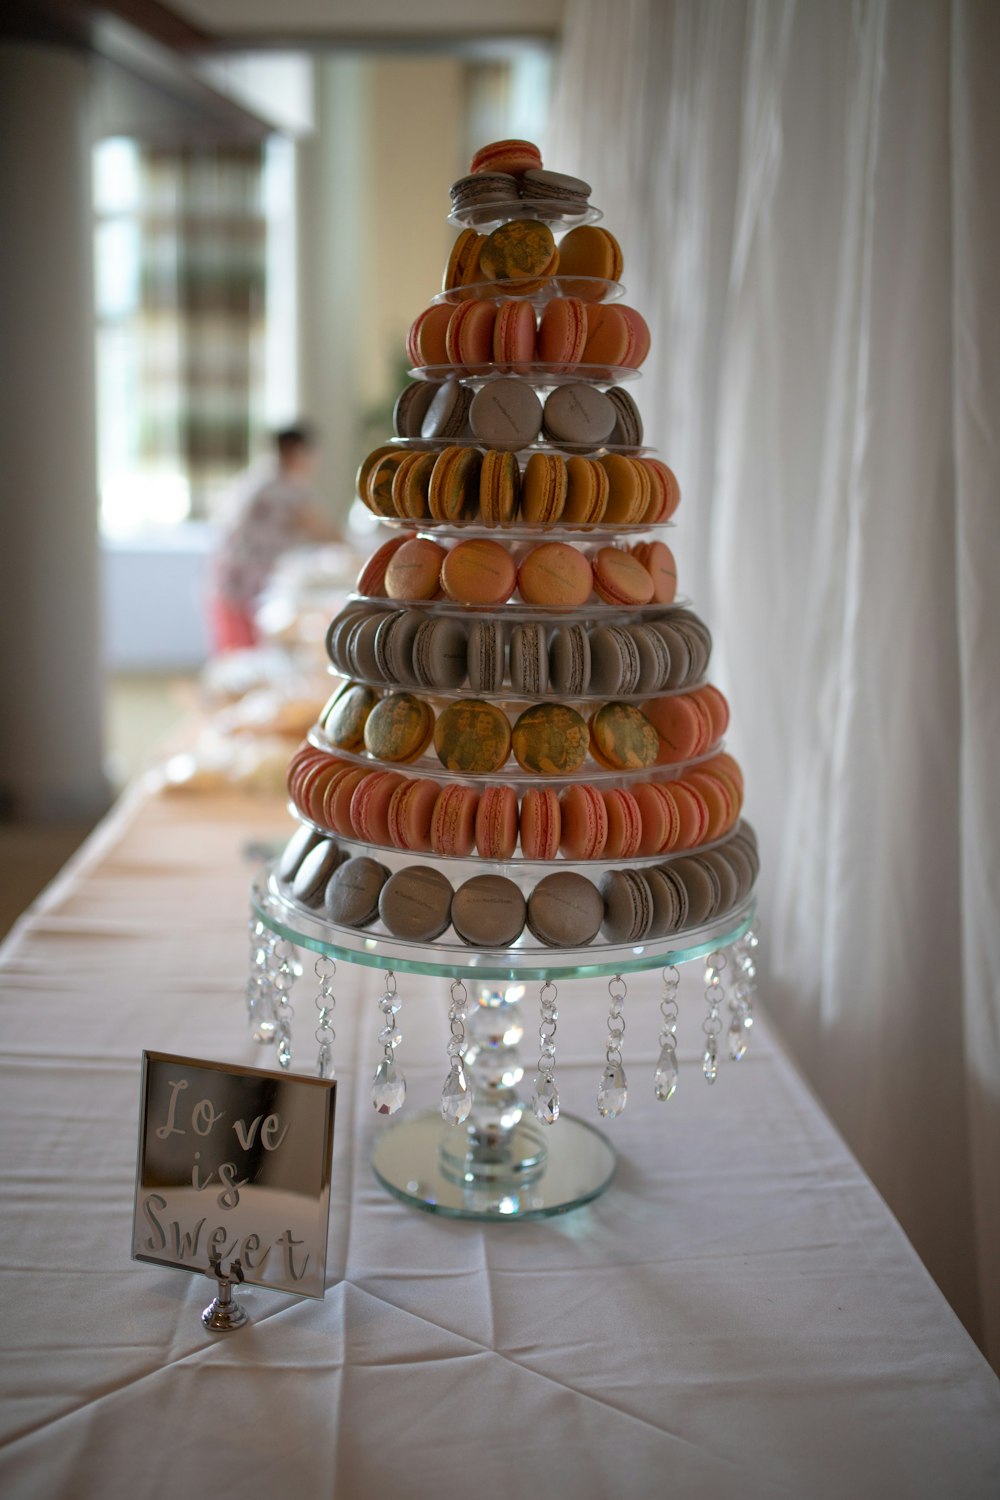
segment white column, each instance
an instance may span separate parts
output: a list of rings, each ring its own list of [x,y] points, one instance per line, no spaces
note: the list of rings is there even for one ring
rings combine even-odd
[[[103,772],[102,691],[96,461],[89,67],[84,55],[52,46],[0,46],[0,201],[5,225],[0,236],[0,326],[3,330],[3,377],[0,421],[0,813],[39,818],[76,818],[98,813],[108,800]]]

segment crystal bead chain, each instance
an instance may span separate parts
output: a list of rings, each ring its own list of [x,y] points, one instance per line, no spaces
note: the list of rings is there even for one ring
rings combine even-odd
[[[719,1009],[725,997],[721,974],[726,966],[726,960],[723,953],[716,951],[707,958],[704,972],[706,988],[705,995],[708,1012],[701,1026],[706,1038],[706,1044],[703,1056],[703,1072],[706,1080],[710,1085],[716,1081],[718,1060],[718,1040],[723,1024],[719,1014]]]
[[[249,951],[249,969],[246,993],[248,1020],[252,1039],[260,1044],[268,1044],[274,1041],[276,1029],[274,998],[270,973],[274,936],[252,913],[248,923]]]
[[[555,1039],[558,1017],[557,1001],[558,995],[556,984],[547,980],[541,987],[540,996],[541,1019],[539,1027],[540,1052],[531,1104],[536,1117],[542,1124],[551,1125],[557,1120],[560,1110],[559,1094],[554,1080],[555,1058]]]
[[[734,963],[735,976],[729,1004],[731,1017],[727,1035],[729,1055],[733,1061],[740,1061],[746,1054],[753,1022],[753,1004],[756,993],[756,969],[754,954],[758,941],[756,933],[751,929],[733,945],[732,952]]]
[[[671,965],[663,969],[662,974],[664,990],[660,1003],[662,1023],[659,1039],[660,1052],[654,1076],[654,1091],[656,1099],[664,1103],[671,1098],[676,1090],[679,1074],[676,1050],[679,1009],[677,1000],[680,978],[677,968]]]
[[[378,1039],[383,1048],[383,1057],[377,1067],[373,1078],[371,1096],[373,1106],[378,1113],[385,1115],[394,1114],[401,1108],[405,1098],[406,1088],[405,1075],[395,1064],[395,1050],[402,1041],[402,1034],[396,1023],[396,1017],[402,1006],[398,997],[394,972],[386,971],[384,990],[378,1001],[378,1006],[383,1018],[383,1023],[378,1034]]]
[[[318,1045],[316,1067],[318,1078],[329,1079],[335,1077],[332,1055],[335,1032],[332,1022],[336,1001],[332,988],[336,973],[336,961],[322,954],[315,962],[314,971],[319,981],[319,991],[314,1002],[318,1015],[318,1024],[314,1034]]]
[[[446,1049],[452,1065],[443,1085],[440,1107],[442,1116],[448,1124],[459,1125],[467,1119],[472,1107],[473,1097],[464,1066],[464,1059],[468,1044],[465,1029],[468,1005],[468,991],[463,981],[455,978],[450,985],[450,1004],[448,1014],[450,1034]]]
[[[273,946],[273,957],[277,964],[272,981],[275,996],[277,1052],[277,1062],[284,1071],[290,1068],[293,1055],[291,1026],[295,1014],[289,998],[291,989],[295,981],[293,962],[295,958],[295,949],[287,940],[279,939]]]
[[[600,1115],[613,1120],[623,1112],[627,1099],[627,1080],[622,1061],[622,1044],[625,1028],[623,1009],[628,986],[619,974],[609,981],[608,989],[612,1004],[609,1011],[606,1064],[597,1092],[597,1105]]]

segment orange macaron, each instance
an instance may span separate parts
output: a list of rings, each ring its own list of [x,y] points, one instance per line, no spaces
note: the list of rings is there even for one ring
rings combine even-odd
[[[444,558],[441,569],[441,585],[447,597],[456,603],[467,605],[486,606],[499,605],[509,599],[515,588],[517,577],[516,564],[507,549],[500,543],[487,538],[474,538],[459,542]]]
[[[590,596],[593,588],[593,570],[589,561],[579,550],[566,543],[546,542],[536,546],[524,557],[518,570],[518,586],[522,599],[530,604],[564,608],[581,607]]]

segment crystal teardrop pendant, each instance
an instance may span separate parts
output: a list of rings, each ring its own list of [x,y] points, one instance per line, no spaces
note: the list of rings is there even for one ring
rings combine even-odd
[[[668,1043],[664,1045],[661,1051],[654,1076],[654,1090],[657,1100],[664,1102],[670,1099],[676,1091],[679,1073],[676,1055],[674,1047]]]
[[[379,1064],[374,1075],[371,1092],[372,1105],[378,1113],[385,1115],[393,1114],[401,1108],[405,1097],[406,1085],[404,1074],[389,1059],[383,1059]]]
[[[532,1101],[532,1108],[539,1122],[547,1125],[552,1124],[557,1120],[560,1110],[559,1094],[554,1079],[551,1075],[538,1074],[536,1078]]]
[[[744,1017],[738,1011],[733,1017],[730,1023],[727,1034],[729,1056],[734,1061],[740,1061],[747,1053],[747,1037]]]
[[[619,1063],[609,1063],[604,1071],[597,1093],[597,1104],[600,1114],[606,1118],[614,1119],[622,1113],[625,1107],[627,1098],[627,1080],[624,1068]]]
[[[472,1104],[472,1096],[463,1067],[459,1065],[452,1068],[446,1078],[442,1092],[440,1109],[442,1116],[447,1123],[457,1125],[465,1121],[470,1112]]]
[[[705,1079],[709,1084],[713,1084],[717,1077],[717,1044],[715,1034],[710,1034],[707,1039],[707,1043],[703,1057],[703,1071]]]

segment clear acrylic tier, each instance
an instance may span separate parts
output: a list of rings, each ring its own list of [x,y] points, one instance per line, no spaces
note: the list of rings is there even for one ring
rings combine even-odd
[[[518,364],[515,369],[495,364],[456,365],[450,364],[415,366],[408,371],[410,379],[439,383],[456,378],[474,390],[497,379],[515,377],[535,389],[546,389],[577,382],[585,382],[600,386],[610,386],[630,382],[640,378],[640,369],[630,366],[576,364],[571,366],[533,363]]]
[[[590,303],[605,303],[619,300],[627,290],[621,282],[598,277],[553,275],[540,278],[534,282],[534,289],[526,294],[523,290],[525,283],[510,279],[483,281],[446,289],[431,298],[433,304],[455,305],[468,300],[494,301],[499,302],[513,298],[541,309],[552,299],[572,297]]]
[[[574,205],[554,200],[518,198],[505,199],[454,208],[447,218],[448,223],[461,228],[473,228],[485,234],[504,224],[521,219],[537,219],[547,224],[556,233],[599,221],[603,216],[602,210],[590,204]]]

